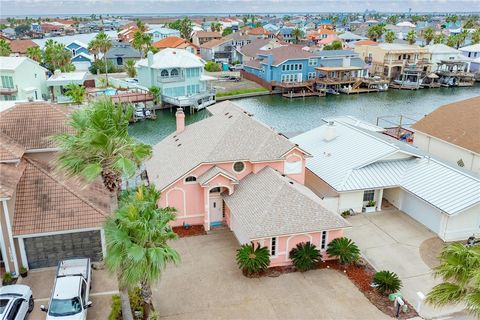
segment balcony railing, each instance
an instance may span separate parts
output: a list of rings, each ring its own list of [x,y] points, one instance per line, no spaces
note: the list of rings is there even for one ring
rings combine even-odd
[[[427,64],[431,63],[430,59],[426,58],[420,58],[416,59],[412,58],[408,59],[398,59],[398,57],[396,58],[387,58],[387,56],[384,60],[384,63],[387,64],[403,65],[408,64]]]
[[[180,76],[169,76],[161,77],[163,76],[158,76],[157,80],[159,81],[157,82],[164,83],[175,82],[184,81],[184,77],[179,75]]]
[[[18,92],[18,87],[16,86],[14,87],[0,87],[0,94],[7,95],[14,94]]]

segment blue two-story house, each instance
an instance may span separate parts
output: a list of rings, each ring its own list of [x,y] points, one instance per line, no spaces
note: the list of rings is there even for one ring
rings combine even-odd
[[[76,70],[84,71],[88,69],[91,65],[94,59],[90,54],[88,49],[88,45],[79,41],[75,40],[69,44],[65,46],[65,49],[70,51],[72,56],[71,61],[74,66],[75,66]]]

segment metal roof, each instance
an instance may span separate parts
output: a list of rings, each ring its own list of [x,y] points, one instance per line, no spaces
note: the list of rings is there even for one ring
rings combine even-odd
[[[335,123],[336,138],[327,142],[323,139],[328,124],[324,125],[290,139],[314,157],[307,159],[306,167],[313,172],[336,190],[340,192],[380,188],[399,187],[413,194],[448,214],[457,214],[475,205],[480,204],[480,179],[478,175],[449,165],[409,145],[379,133],[345,123],[340,120]]]

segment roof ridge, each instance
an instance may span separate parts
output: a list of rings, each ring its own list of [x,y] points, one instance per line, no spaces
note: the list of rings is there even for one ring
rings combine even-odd
[[[90,201],[82,196],[65,183],[50,173],[39,165],[39,162],[28,157],[24,157],[24,159],[48,177],[58,183],[62,186],[69,192],[73,195],[80,200],[84,202],[105,217],[108,217],[109,215],[105,213]]]
[[[15,154],[10,147],[15,145],[23,150],[23,154],[24,152],[25,154],[26,148],[19,143],[8,135],[2,132],[0,132],[0,139],[3,135],[5,139],[9,141],[8,142],[10,144],[5,144],[0,145],[2,147],[9,152],[11,156],[15,156]],[[12,146],[8,145],[11,144],[11,145]],[[20,157],[21,159],[21,156]]]

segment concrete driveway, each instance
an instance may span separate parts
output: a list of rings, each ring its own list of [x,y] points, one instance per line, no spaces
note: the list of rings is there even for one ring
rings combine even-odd
[[[230,231],[224,229],[213,231],[210,235],[185,238],[175,241],[174,245],[182,257],[180,266],[169,266],[157,286],[153,288],[154,304],[161,317],[168,319],[337,319],[390,319],[371,304],[346,276],[333,270],[316,270],[303,273],[284,274],[276,278],[266,278],[248,279],[242,275],[235,263],[235,252],[238,247],[238,242]]]
[[[93,304],[88,313],[88,320],[107,319],[111,309],[112,295],[118,293],[117,281],[105,270],[93,270],[92,277],[92,287],[90,293],[90,299]],[[53,286],[56,270],[56,268],[47,268],[39,270],[29,271],[27,278],[19,278],[18,283],[26,284],[32,288],[34,299],[35,297],[35,305],[34,309],[28,318],[32,320],[46,319],[46,314],[40,310],[40,305],[48,306],[49,300]]]
[[[362,214],[348,218],[354,227],[346,231],[346,236],[354,240],[362,251],[362,255],[378,270],[387,270],[396,272],[404,283],[401,291],[406,299],[415,307],[417,303],[417,292],[428,293],[433,286],[437,284],[440,280],[435,280],[432,275],[432,269],[438,262],[435,257],[439,254],[443,245],[442,241],[433,233],[401,211],[396,210],[386,210],[374,213]],[[428,305],[422,305],[419,314],[426,318],[442,317],[454,314],[459,317],[463,317],[462,313],[463,307],[457,306],[435,309]]]

